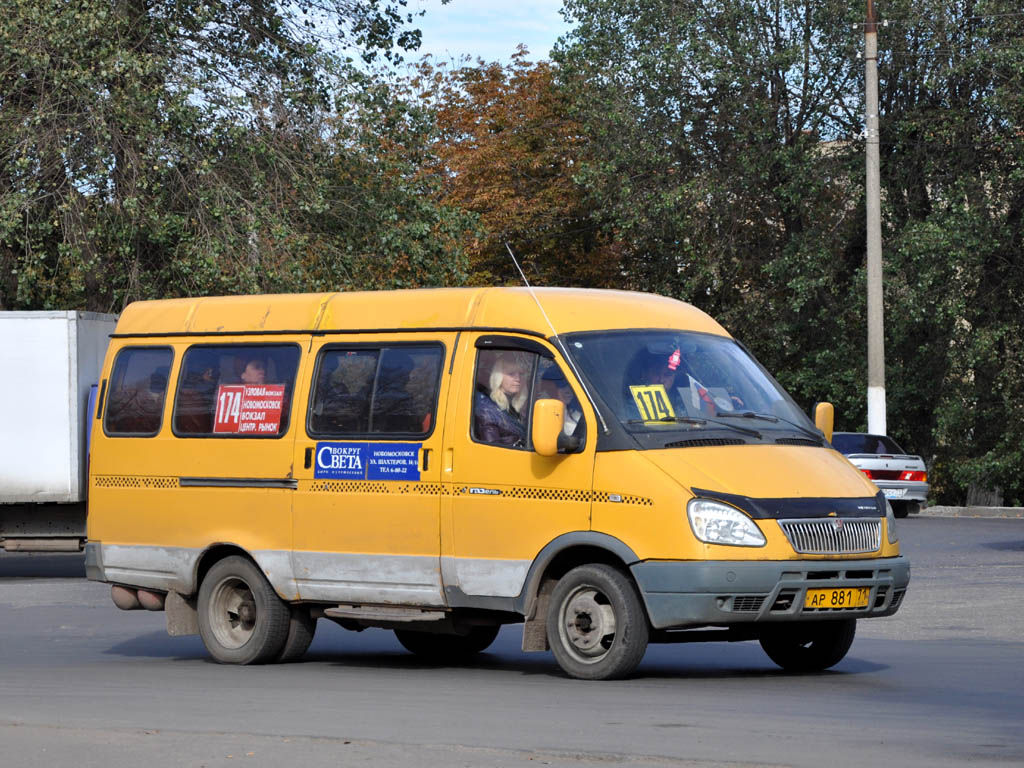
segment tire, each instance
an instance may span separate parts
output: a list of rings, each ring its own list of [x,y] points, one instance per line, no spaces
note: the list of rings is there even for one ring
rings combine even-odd
[[[893,511],[894,517],[901,519],[908,517],[910,510],[910,503],[902,501],[892,501],[891,504]]]
[[[589,564],[572,569],[558,581],[551,595],[546,622],[548,642],[559,666],[570,677],[589,680],[621,679],[634,671],[642,659],[648,645],[649,633],[647,618],[636,589],[631,579],[616,568],[602,564]]]
[[[283,649],[289,634],[290,614],[289,607],[279,598],[258,568],[248,559],[238,556],[229,556],[212,565],[201,584],[198,597],[198,620],[201,638],[210,655],[219,663],[232,664],[258,664],[274,660]]]
[[[398,629],[394,630],[397,640],[409,651],[424,658],[436,661],[455,661],[473,656],[484,651],[492,644],[500,630],[500,626],[473,626],[466,635],[436,633]]]
[[[298,660],[305,654],[313,640],[316,626],[316,621],[311,615],[307,608],[299,606],[291,606],[288,633],[285,643],[275,660],[280,663],[286,663]]]
[[[769,630],[759,639],[764,652],[778,665],[789,672],[815,672],[827,669],[840,662],[848,652],[854,639],[856,628],[856,619],[800,623],[780,625]]]

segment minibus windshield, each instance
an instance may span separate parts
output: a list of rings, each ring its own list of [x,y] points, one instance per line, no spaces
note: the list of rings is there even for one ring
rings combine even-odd
[[[795,433],[801,438],[822,439],[814,426],[774,379],[734,340],[705,333],[665,330],[627,330],[573,334],[567,337],[567,347],[581,369],[621,424],[635,436],[660,435],[667,432],[725,430],[740,439],[759,438],[768,431],[775,438],[780,431]]]

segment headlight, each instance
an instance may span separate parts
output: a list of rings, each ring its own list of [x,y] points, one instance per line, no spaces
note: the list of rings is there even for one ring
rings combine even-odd
[[[690,525],[696,537],[701,541],[712,544],[743,546],[764,546],[767,540],[752,519],[738,510],[725,504],[704,499],[693,499],[688,502],[687,513]]]
[[[898,542],[898,536],[896,530],[896,526],[894,513],[890,503],[887,499],[885,503],[886,511],[886,524],[888,540],[890,544],[894,544]]]

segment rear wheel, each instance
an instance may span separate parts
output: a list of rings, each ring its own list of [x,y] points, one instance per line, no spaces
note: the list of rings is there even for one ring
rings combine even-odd
[[[549,645],[560,667],[571,677],[593,680],[615,679],[627,676],[638,666],[646,650],[649,634],[646,616],[633,582],[618,569],[604,564],[592,564],[574,568],[558,581],[552,593],[546,622]]]
[[[855,636],[856,619],[845,620],[782,624],[765,631],[760,640],[761,647],[775,663],[787,671],[796,672],[816,672],[832,667],[844,658],[851,646]]]
[[[295,661],[302,657],[308,649],[314,637],[316,622],[307,608],[300,606],[291,606],[288,633],[286,640],[276,659],[277,662],[285,663]]]
[[[263,663],[275,659],[282,650],[288,637],[290,614],[288,606],[279,598],[258,568],[249,560],[239,556],[229,556],[214,564],[204,578],[198,594],[198,620],[201,637],[210,655],[219,663],[242,664]]]
[[[447,634],[398,629],[394,630],[397,639],[408,651],[428,659],[442,661],[455,661],[469,657],[484,651],[492,644],[500,630],[500,626],[478,626],[471,628],[467,634]]]

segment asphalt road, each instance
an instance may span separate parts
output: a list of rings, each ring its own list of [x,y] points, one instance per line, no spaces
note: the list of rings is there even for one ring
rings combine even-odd
[[[321,620],[312,650],[300,664],[241,668],[211,664],[197,638],[169,638],[163,630],[163,614],[116,610],[105,586],[82,580],[82,556],[0,554],[0,761],[9,766],[229,766],[238,764],[325,766],[579,766],[896,765],[901,766],[1024,765],[1024,520],[918,518],[899,523],[904,550],[913,560],[912,584],[903,608],[895,617],[861,622],[849,657],[828,673],[795,677],[777,670],[755,643],[652,646],[634,679],[605,684],[563,678],[549,654],[522,654],[519,627],[505,628],[490,651],[469,667],[431,667],[403,651],[391,634],[377,629],[353,634]]]

